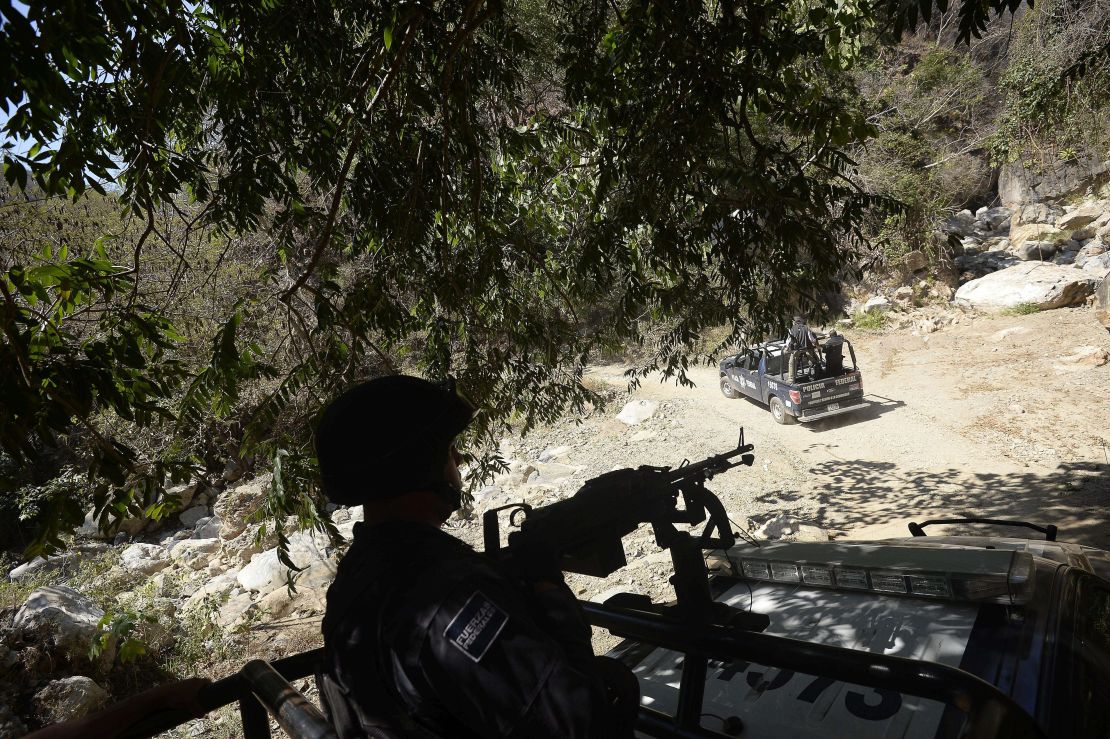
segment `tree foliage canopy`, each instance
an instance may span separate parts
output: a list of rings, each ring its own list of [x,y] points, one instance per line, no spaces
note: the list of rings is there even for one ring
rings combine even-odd
[[[660,368],[680,379],[702,328],[730,324],[728,343],[777,330],[792,308],[815,308],[853,261],[869,220],[892,206],[858,187],[845,147],[871,134],[847,74],[865,36],[911,25],[934,4],[835,0],[674,2],[575,0],[444,0],[183,3],[164,0],[72,0],[1,6],[5,78],[4,175],[19,192],[2,207],[25,207],[28,195],[82,199],[105,193],[123,208],[122,224],[93,241],[44,250],[35,238],[3,257],[0,444],[13,459],[29,459],[69,443],[89,474],[101,519],[169,510],[163,486],[211,467],[212,438],[229,439],[235,453],[281,460],[285,482],[275,514],[295,512],[310,520],[315,510],[307,429],[319,404],[350,383],[403,365],[431,375],[453,374],[484,409],[474,434],[492,441],[513,417],[531,426],[591,400],[580,379],[591,352],[619,341],[642,341],[645,321],[664,328],[640,374]],[[960,34],[966,39],[1016,0],[964,1]],[[63,494],[37,547],[49,546],[82,510]],[[138,450],[124,438],[154,427],[159,442]],[[200,318],[188,311],[199,300],[209,306]]]

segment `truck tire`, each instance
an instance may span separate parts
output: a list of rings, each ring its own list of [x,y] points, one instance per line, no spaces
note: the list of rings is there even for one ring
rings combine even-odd
[[[720,390],[725,397],[731,399],[736,399],[740,397],[740,395],[731,385],[723,374],[720,378]]]
[[[773,419],[778,423],[784,425],[789,425],[794,423],[796,419],[788,413],[782,400],[776,396],[772,396],[769,401],[769,406]]]

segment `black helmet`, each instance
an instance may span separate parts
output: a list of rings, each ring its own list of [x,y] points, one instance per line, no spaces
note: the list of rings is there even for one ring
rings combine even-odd
[[[315,444],[324,492],[333,503],[355,506],[369,500],[389,498],[418,489],[437,488],[444,484],[443,473],[452,440],[473,420],[476,408],[456,392],[453,380],[437,383],[410,376],[392,375],[377,378],[351,388],[330,403],[321,415],[315,434]]]

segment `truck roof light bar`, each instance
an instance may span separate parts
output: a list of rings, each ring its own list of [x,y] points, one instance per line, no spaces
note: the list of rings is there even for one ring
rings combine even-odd
[[[765,544],[758,549],[735,547],[728,553],[746,579],[785,583],[795,583],[825,588],[927,598],[936,598],[983,603],[1021,604],[1027,602],[1031,592],[1034,565],[1032,555],[1026,552],[949,547],[934,548],[879,546],[862,543],[831,544],[798,542]]]

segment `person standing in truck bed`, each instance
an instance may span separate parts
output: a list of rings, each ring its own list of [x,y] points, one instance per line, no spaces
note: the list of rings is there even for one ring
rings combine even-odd
[[[820,368],[821,364],[817,351],[820,346],[818,338],[814,332],[807,325],[804,317],[796,314],[793,318],[793,323],[788,332],[785,347],[786,351],[797,351],[809,358],[815,368]]]
[[[844,338],[833,328],[829,333],[823,345],[824,360],[826,377],[836,377],[843,373],[843,352]]]

